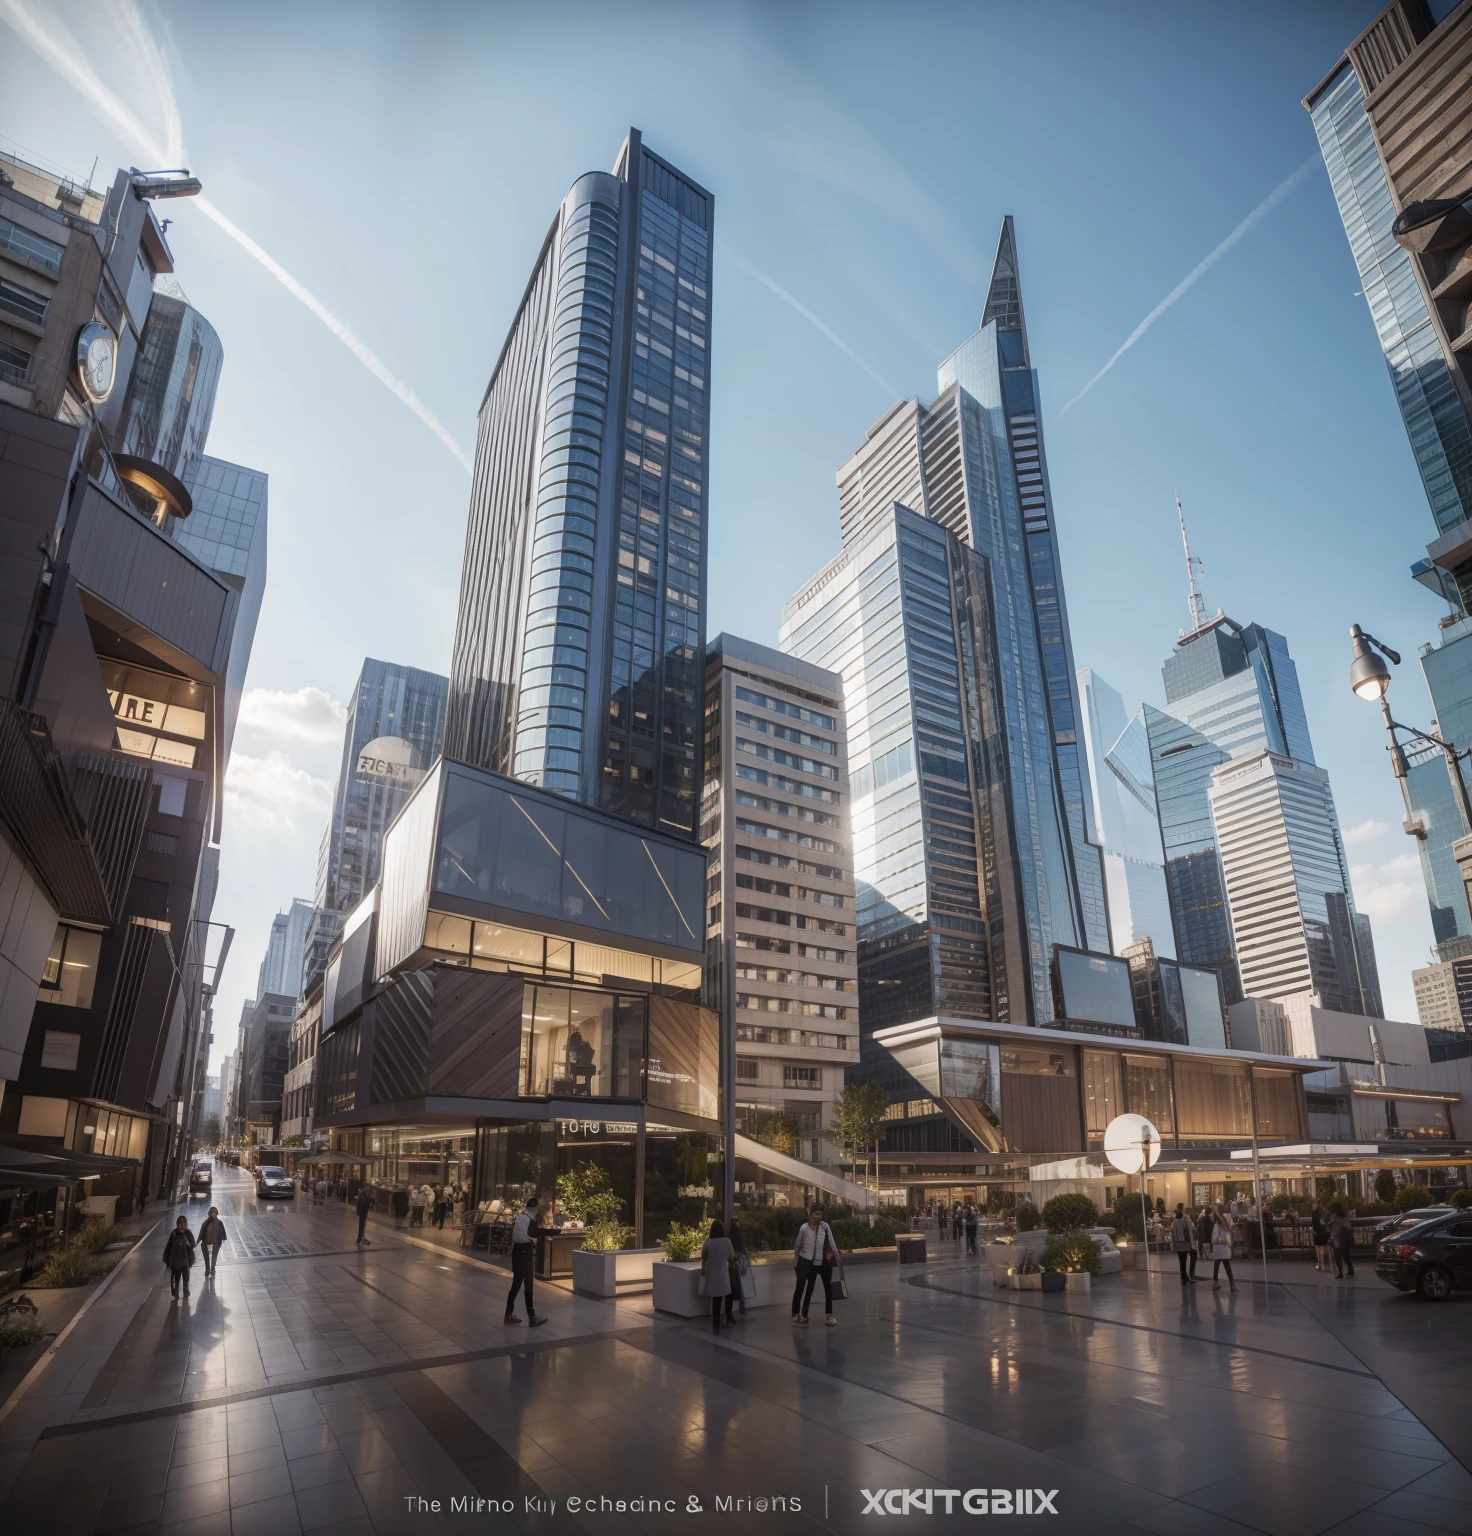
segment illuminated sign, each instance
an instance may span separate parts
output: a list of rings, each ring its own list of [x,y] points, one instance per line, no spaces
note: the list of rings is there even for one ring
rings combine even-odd
[[[630,1123],[594,1120],[567,1120],[559,1119],[557,1123],[561,1134],[566,1135],[633,1135],[637,1133],[638,1127],[636,1123]]]
[[[204,740],[206,717],[204,711],[116,691],[109,691],[108,697],[116,718],[121,722],[196,740]]]
[[[423,774],[413,766],[414,747],[401,737],[383,736],[370,741],[359,752],[356,768],[358,774],[375,780],[408,786],[418,782]]]

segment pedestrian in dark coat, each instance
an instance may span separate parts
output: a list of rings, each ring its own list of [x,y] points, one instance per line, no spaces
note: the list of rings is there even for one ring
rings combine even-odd
[[[219,1248],[228,1238],[224,1224],[219,1217],[217,1208],[212,1206],[198,1236],[198,1242],[204,1256],[206,1278],[212,1277],[217,1267]]]
[[[189,1271],[194,1261],[195,1239],[188,1229],[187,1218],[181,1215],[177,1220],[175,1229],[168,1235],[163,1255],[163,1261],[169,1270],[172,1296],[175,1300],[179,1299],[181,1282],[184,1297],[189,1295]]]
[[[372,1198],[366,1185],[361,1185],[358,1190],[354,1203],[358,1221],[357,1245],[369,1245],[365,1235],[367,1218],[372,1208]]]

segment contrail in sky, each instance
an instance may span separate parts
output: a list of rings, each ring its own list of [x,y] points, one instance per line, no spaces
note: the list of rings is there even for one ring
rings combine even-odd
[[[1322,162],[1316,154],[1310,157],[1263,201],[1158,304],[1134,330],[1103,367],[1060,411],[1060,416],[1088,394],[1126,352],[1134,346],[1156,321],[1226,254],[1249,233]]]
[[[131,144],[141,157],[160,167],[177,167],[184,158],[181,127],[168,67],[131,0],[118,0],[110,9],[139,54],[166,119],[166,144],[161,143],[103,82],[87,62],[77,42],[57,18],[22,0],[0,0],[0,13],[13,30],[84,97],[125,143]],[[470,456],[415,393],[387,367],[367,345],[329,311],[324,304],[205,196],[191,199],[201,212],[251,255],[340,340],[358,360],[430,429],[468,472],[473,468]]]
[[[773,292],[807,320],[836,347],[861,368],[894,399],[901,394],[866,361],[842,340],[808,308],[754,264],[738,254],[722,242],[720,247],[725,255],[741,269]]]

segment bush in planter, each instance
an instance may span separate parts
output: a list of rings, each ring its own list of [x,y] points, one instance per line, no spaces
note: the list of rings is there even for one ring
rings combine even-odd
[[[124,1235],[122,1227],[116,1223],[108,1224],[97,1221],[88,1223],[78,1235],[76,1242],[90,1252],[99,1253],[112,1243],[122,1240]]]
[[[1097,1205],[1085,1195],[1078,1193],[1065,1193],[1050,1198],[1044,1205],[1041,1212],[1042,1223],[1050,1233],[1062,1233],[1078,1231],[1098,1225],[1099,1213]]]
[[[1050,1239],[1038,1261],[1042,1270],[1066,1273],[1085,1273],[1098,1277],[1102,1271],[1102,1248],[1098,1242],[1083,1232],[1075,1231]]]
[[[611,1220],[593,1221],[588,1227],[582,1245],[583,1250],[597,1252],[614,1252],[622,1250],[633,1236],[633,1228]]]
[[[35,1285],[51,1288],[66,1288],[84,1284],[106,1267],[82,1240],[78,1238],[52,1254],[36,1277]]]
[[[872,1223],[858,1217],[847,1217],[834,1220],[831,1224],[835,1239],[840,1249],[850,1251],[858,1249],[895,1246],[897,1234],[907,1228],[878,1216]]]
[[[1021,1202],[1016,1208],[1014,1215],[1015,1225],[1018,1232],[1028,1232],[1036,1230],[1040,1223],[1040,1215],[1034,1206],[1026,1202]]]
[[[1388,1169],[1381,1169],[1376,1176],[1374,1187],[1375,1196],[1378,1201],[1389,1203],[1393,1203],[1396,1197],[1396,1185],[1393,1172]],[[1338,1191],[1330,1191],[1331,1195]]]
[[[1394,1206],[1399,1213],[1428,1206],[1432,1203],[1429,1190],[1422,1185],[1412,1184],[1400,1189],[1394,1197]]]
[[[1290,1215],[1307,1217],[1311,1214],[1314,1201],[1311,1196],[1284,1193],[1272,1196],[1267,1203],[1267,1209],[1269,1213],[1286,1216]]]
[[[678,1223],[672,1223],[669,1232],[660,1240],[666,1259],[671,1262],[683,1262],[697,1258],[706,1239],[705,1231],[698,1228],[684,1228]]]
[[[1472,1208],[1472,1189],[1460,1189],[1451,1198],[1451,1203],[1454,1208],[1461,1210]]]

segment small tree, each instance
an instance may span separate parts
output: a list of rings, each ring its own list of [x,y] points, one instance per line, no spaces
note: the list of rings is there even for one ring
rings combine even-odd
[[[1411,1184],[1400,1189],[1394,1196],[1394,1204],[1397,1210],[1403,1212],[1425,1207],[1430,1205],[1431,1199],[1428,1189],[1421,1185]]]
[[[1099,1212],[1095,1203],[1085,1195],[1078,1193],[1066,1193],[1053,1196],[1042,1207],[1041,1216],[1043,1224],[1050,1233],[1074,1232],[1099,1225]]]
[[[1396,1197],[1396,1186],[1393,1172],[1389,1169],[1381,1169],[1376,1175],[1374,1189],[1376,1199],[1386,1204],[1393,1203]]]
[[[747,1112],[745,1134],[771,1150],[787,1155],[794,1155],[801,1129],[795,1120],[777,1110],[760,1109]]]
[[[1016,1229],[1020,1232],[1027,1232],[1036,1230],[1040,1222],[1040,1217],[1036,1208],[1029,1202],[1019,1202],[1015,1210],[1014,1217]]]
[[[856,1166],[869,1149],[873,1149],[875,1161],[875,1196],[877,1202],[877,1147],[890,1097],[881,1084],[874,1082],[845,1084],[834,1106],[831,1128],[842,1149],[847,1150]]]

